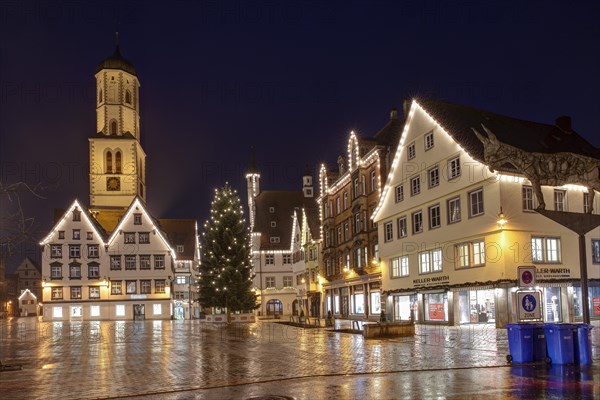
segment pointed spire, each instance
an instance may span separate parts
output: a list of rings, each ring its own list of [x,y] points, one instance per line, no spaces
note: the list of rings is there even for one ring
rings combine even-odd
[[[259,171],[256,165],[256,163],[254,151],[254,147],[252,145],[250,148],[250,159],[248,168],[247,173],[259,173]]]

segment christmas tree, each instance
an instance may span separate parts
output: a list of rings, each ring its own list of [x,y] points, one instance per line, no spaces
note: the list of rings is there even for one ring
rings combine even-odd
[[[251,259],[251,246],[249,229],[246,225],[241,202],[235,190],[227,184],[221,189],[216,191],[212,202],[210,219],[205,223],[202,235],[202,261],[200,267],[200,285],[199,296],[200,304],[204,307],[219,307],[227,309],[227,314],[238,311],[245,312],[258,308],[255,294],[253,290]]]

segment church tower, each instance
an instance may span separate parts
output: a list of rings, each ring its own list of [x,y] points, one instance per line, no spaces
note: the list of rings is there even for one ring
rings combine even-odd
[[[248,168],[246,173],[247,185],[247,189],[250,227],[253,228],[255,221],[255,197],[260,193],[260,189],[259,185],[260,181],[260,174],[256,164],[253,147],[251,147],[250,154],[250,160]]]
[[[146,178],[145,174],[146,156],[140,142],[139,91],[140,86],[134,66],[120,55],[117,32],[117,40],[115,52],[100,63],[96,70],[96,97],[97,133],[89,138],[90,160],[90,203],[92,208],[127,208],[136,196],[146,203]]]

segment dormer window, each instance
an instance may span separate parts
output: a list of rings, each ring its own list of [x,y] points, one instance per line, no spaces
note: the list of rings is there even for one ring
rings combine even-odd
[[[275,213],[275,207],[269,207],[269,213]]]
[[[278,236],[274,236],[270,237],[270,243],[280,243],[280,237]]]
[[[179,253],[183,253],[184,251],[184,246],[182,245],[177,245],[176,248],[176,252]]]

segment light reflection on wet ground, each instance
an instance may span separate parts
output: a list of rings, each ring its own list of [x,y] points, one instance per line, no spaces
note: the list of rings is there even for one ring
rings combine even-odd
[[[4,363],[22,363],[24,371],[0,373],[0,398],[59,398],[63,399],[113,397],[156,393],[155,398],[247,398],[257,395],[276,394],[283,390],[285,395],[300,399],[337,398],[383,398],[482,397],[505,398],[524,393],[560,398],[563,393],[578,393],[577,397],[600,396],[598,333],[593,335],[595,364],[594,368],[530,366],[506,366],[505,357],[508,353],[506,332],[487,325],[453,327],[433,326],[417,326],[417,334],[412,338],[364,340],[360,335],[333,332],[322,329],[300,329],[284,325],[263,322],[229,327],[209,325],[196,321],[90,322],[40,323],[30,317],[0,324],[0,357]]]

